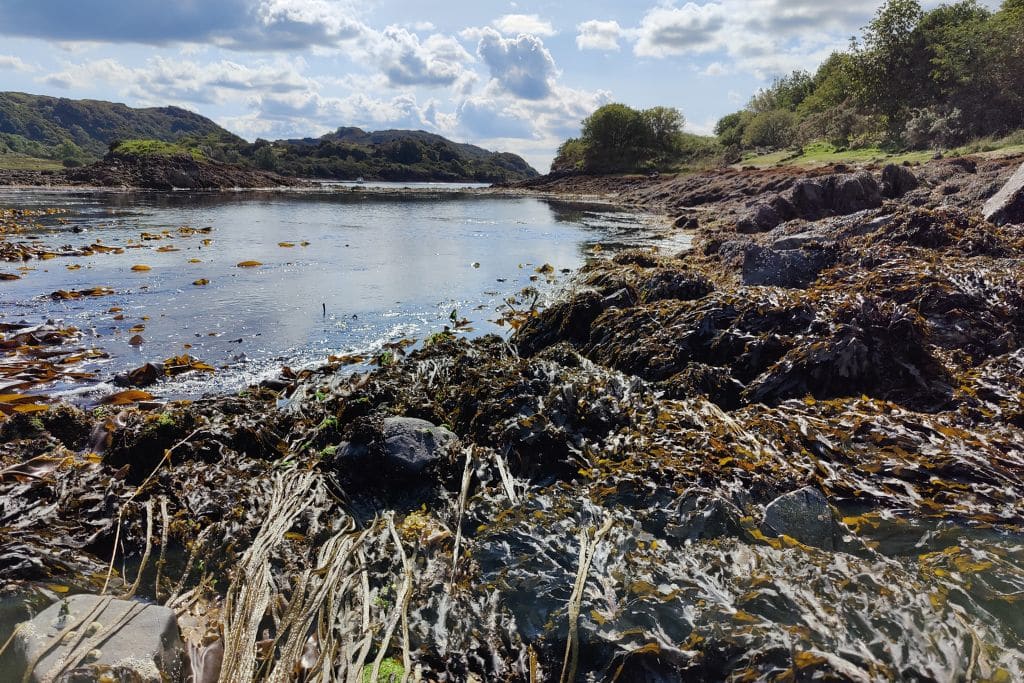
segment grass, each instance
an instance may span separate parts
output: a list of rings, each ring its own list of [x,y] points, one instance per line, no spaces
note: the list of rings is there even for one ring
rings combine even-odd
[[[198,149],[186,147],[175,143],[146,139],[136,139],[121,142],[113,151],[117,154],[132,156],[167,156],[190,155],[198,162],[206,159]]]
[[[762,155],[750,155],[741,160],[736,166],[753,166],[759,168],[765,168],[775,166],[814,166],[846,163],[847,164],[925,162],[933,157],[934,152],[929,150],[902,152],[892,152],[876,147],[841,150],[826,142],[816,142],[804,146],[798,153],[793,150],[785,150]],[[958,156],[968,154],[1001,155],[1024,153],[1024,129],[1001,139],[985,138],[945,152],[946,156]]]
[[[59,170],[63,169],[62,162],[49,159],[42,159],[14,153],[4,153],[0,155],[0,170],[24,170],[28,171]]]

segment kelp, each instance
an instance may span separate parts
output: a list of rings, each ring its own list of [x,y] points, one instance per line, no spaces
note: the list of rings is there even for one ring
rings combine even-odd
[[[238,395],[165,405],[136,388],[92,413],[17,412],[32,401],[13,389],[0,437],[0,580],[94,591],[113,566],[111,582],[178,610],[195,680],[360,681],[393,674],[396,680],[663,680],[1009,681],[1024,678],[1024,626],[1019,605],[1024,587],[1024,363],[1019,236],[1015,227],[992,228],[970,213],[891,206],[813,225],[838,255],[805,289],[741,286],[727,272],[730,247],[673,255],[647,250],[601,250],[552,306],[541,310],[525,291],[500,313],[516,335],[468,340],[448,328],[417,348],[399,339],[374,357],[337,356],[321,369],[290,370]],[[381,424],[392,415],[419,418],[452,430],[461,440],[411,480],[389,469]],[[813,547],[769,525],[765,511],[778,497],[809,486],[827,501],[828,542]],[[11,329],[11,349],[74,346],[75,331]],[[140,369],[138,381],[157,381],[171,369],[210,372],[196,359],[184,356]],[[351,443],[365,446],[368,458],[349,458]],[[749,237],[770,249],[780,234]],[[790,238],[809,226],[784,226]]]

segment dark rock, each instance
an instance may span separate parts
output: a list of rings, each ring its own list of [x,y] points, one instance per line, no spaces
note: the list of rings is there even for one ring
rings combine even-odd
[[[836,547],[836,534],[838,526],[827,500],[819,490],[813,487],[806,487],[777,497],[766,508],[763,522],[767,530],[775,534],[789,536],[806,545],[831,550]]]
[[[111,673],[114,680],[142,683],[181,682],[183,674],[183,650],[175,613],[168,608],[92,595],[75,595],[51,605],[20,629],[13,644],[15,665],[22,675],[36,659],[40,658],[28,680],[32,683],[47,681],[66,683],[97,680],[102,670]],[[58,642],[58,634],[73,625],[79,637]]]
[[[694,216],[681,215],[674,222],[674,227],[687,230],[695,230],[699,228],[700,224],[698,219]]]
[[[1009,223],[1024,223],[1024,165],[1022,165],[997,194],[987,201],[983,210],[984,217],[990,222],[997,225],[1001,225]]]
[[[778,250],[751,244],[745,248],[742,269],[743,284],[800,288],[808,287],[823,270],[834,264],[836,260],[836,251],[830,248],[818,249],[794,249]]]
[[[869,172],[828,176],[818,179],[805,179],[797,182],[787,196],[783,197],[793,208],[796,217],[812,220],[817,220],[830,215],[845,215],[881,206],[882,198],[878,184]]]
[[[781,237],[772,242],[772,249],[777,250],[785,250],[800,249],[809,246],[820,246],[829,241],[826,235],[819,231],[809,231]]]
[[[388,468],[396,474],[407,475],[418,475],[430,465],[442,458],[450,447],[458,441],[458,437],[448,429],[436,426],[424,420],[405,417],[387,417],[383,422],[384,451]]]
[[[641,299],[646,302],[670,299],[681,300],[693,300],[702,298],[714,290],[713,285],[703,276],[685,271],[664,269],[656,273],[638,287]]]
[[[882,195],[887,198],[893,199],[902,197],[908,193],[914,190],[919,186],[919,182],[916,176],[910,169],[905,166],[890,164],[883,169],[882,176]]]

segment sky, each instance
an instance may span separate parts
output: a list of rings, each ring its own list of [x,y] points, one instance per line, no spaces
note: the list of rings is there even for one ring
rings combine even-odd
[[[0,0],[0,90],[123,102],[131,106],[178,105],[204,115],[249,140],[317,136],[341,127],[422,129],[495,150],[516,152],[545,172],[562,140],[578,134],[581,120],[602,104],[619,101],[638,108],[662,105],[679,108],[692,132],[709,134],[718,118],[743,106],[752,94],[778,76],[801,67],[812,70],[834,50],[845,47],[877,11],[881,0],[714,0],[702,3],[667,0],[478,0],[469,3],[387,0]],[[999,0],[982,2],[995,9]]]

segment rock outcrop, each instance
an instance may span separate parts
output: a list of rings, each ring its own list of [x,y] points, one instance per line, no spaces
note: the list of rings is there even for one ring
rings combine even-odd
[[[1010,223],[1024,223],[1024,165],[1022,165],[1001,190],[985,204],[983,211],[986,220],[997,225],[1002,225]]]

